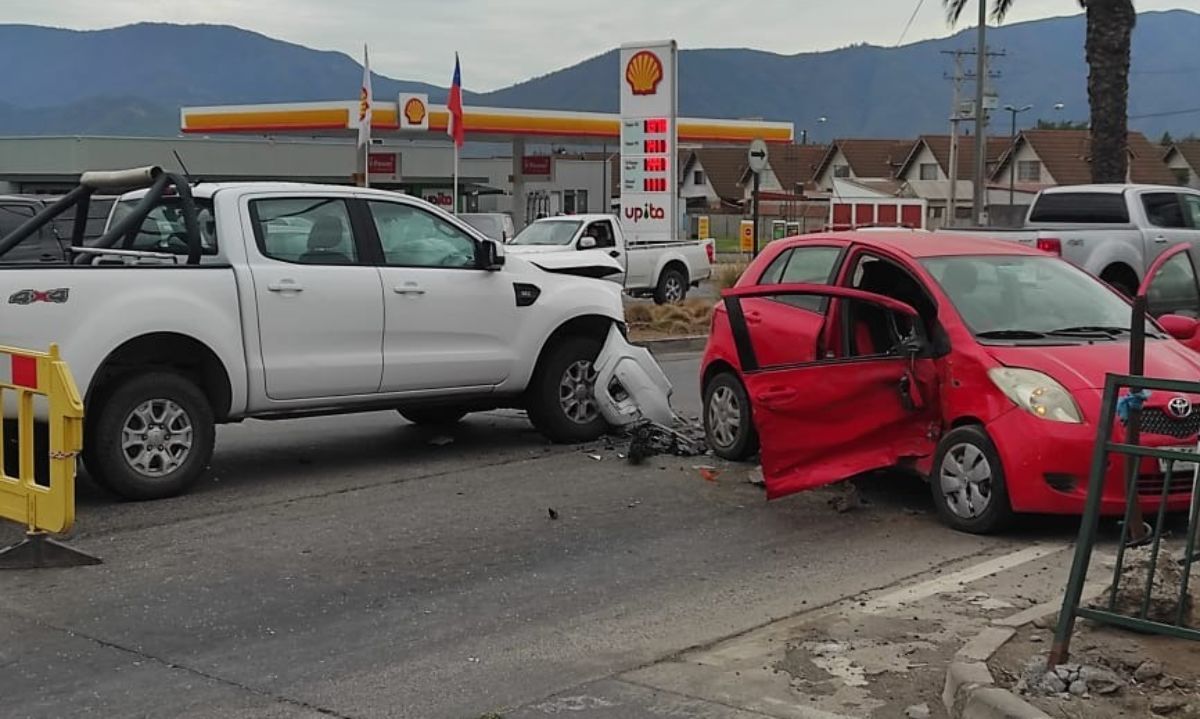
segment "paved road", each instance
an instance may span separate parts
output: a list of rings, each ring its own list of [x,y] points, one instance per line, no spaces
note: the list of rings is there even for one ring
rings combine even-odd
[[[388,413],[223,428],[211,477],[186,498],[143,504],[117,504],[82,484],[76,546],[105,558],[102,566],[0,575],[0,715],[7,717],[127,716],[220,717],[475,717],[487,711],[506,711],[778,619],[1026,538],[988,540],[949,533],[930,516],[922,485],[894,478],[869,485],[869,508],[836,515],[819,492],[766,504],[760,490],[744,482],[745,467],[726,467],[716,483],[701,480],[691,459],[662,458],[634,468],[619,459],[620,446],[549,447],[513,412],[472,416],[446,445]],[[663,362],[678,389],[681,410],[698,412],[695,357],[675,357]]]

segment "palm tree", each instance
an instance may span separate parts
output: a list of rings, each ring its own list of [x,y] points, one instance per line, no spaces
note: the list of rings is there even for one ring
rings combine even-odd
[[[1132,0],[1078,0],[1086,12],[1086,58],[1089,68],[1088,84],[1091,136],[1091,170],[1093,182],[1126,182],[1128,166],[1127,127],[1128,84],[1131,49],[1131,37],[1136,21],[1136,13]],[[987,0],[943,0],[950,22],[955,23],[969,2]],[[1001,22],[1013,4],[1013,0],[994,0],[992,16]]]

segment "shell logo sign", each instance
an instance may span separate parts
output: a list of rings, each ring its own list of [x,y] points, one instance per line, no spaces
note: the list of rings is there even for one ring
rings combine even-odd
[[[429,127],[429,109],[428,98],[427,94],[407,93],[402,93],[398,95],[397,110],[397,121],[400,131],[427,131]]]
[[[659,57],[651,51],[643,50],[633,55],[626,66],[625,73],[625,79],[635,96],[654,95],[664,76],[663,64]]]
[[[404,117],[407,122],[412,125],[419,125],[423,123],[427,111],[425,105],[420,98],[413,97],[408,99],[403,108]]]

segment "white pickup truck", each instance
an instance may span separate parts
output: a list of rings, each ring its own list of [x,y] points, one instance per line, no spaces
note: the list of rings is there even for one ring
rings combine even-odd
[[[1060,186],[1044,190],[1035,197],[1022,228],[1013,230],[989,228],[955,229],[950,232],[984,232],[999,239],[1015,241],[1054,253],[1098,277],[1129,296],[1136,291],[1148,268],[1163,251],[1183,241],[1200,247],[1200,191],[1182,187],[1113,184],[1099,185]]]
[[[623,282],[625,290],[633,296],[651,296],[658,304],[682,302],[690,288],[710,277],[715,256],[715,248],[712,240],[634,243],[628,243],[616,215],[598,214],[583,214],[539,219],[526,227],[507,246],[509,253],[527,256],[544,254],[596,250],[606,252],[620,263],[625,271]]]
[[[623,329],[621,291],[614,282],[596,278],[622,269],[606,255],[504,256],[503,247],[448,214],[416,198],[363,188],[279,183],[196,184],[148,168],[137,175],[152,187],[123,195],[115,205],[105,235],[85,246],[76,238],[60,264],[0,264],[0,345],[40,349],[57,342],[86,398],[84,462],[92,478],[127,499],[151,499],[182,493],[204,472],[213,450],[215,425],[251,418],[272,419],[393,408],[417,424],[450,424],[469,412],[501,407],[525,408],[534,425],[553,441],[570,442],[594,439],[608,428],[593,397],[594,362],[612,327]],[[0,239],[0,257],[20,242],[19,232]],[[81,188],[106,184],[85,174]]]

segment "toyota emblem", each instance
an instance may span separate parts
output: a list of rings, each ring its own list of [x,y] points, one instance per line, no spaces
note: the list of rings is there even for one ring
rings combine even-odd
[[[1178,396],[1171,399],[1167,406],[1169,413],[1174,417],[1178,419],[1184,419],[1190,416],[1192,412],[1192,401],[1186,397]]]

